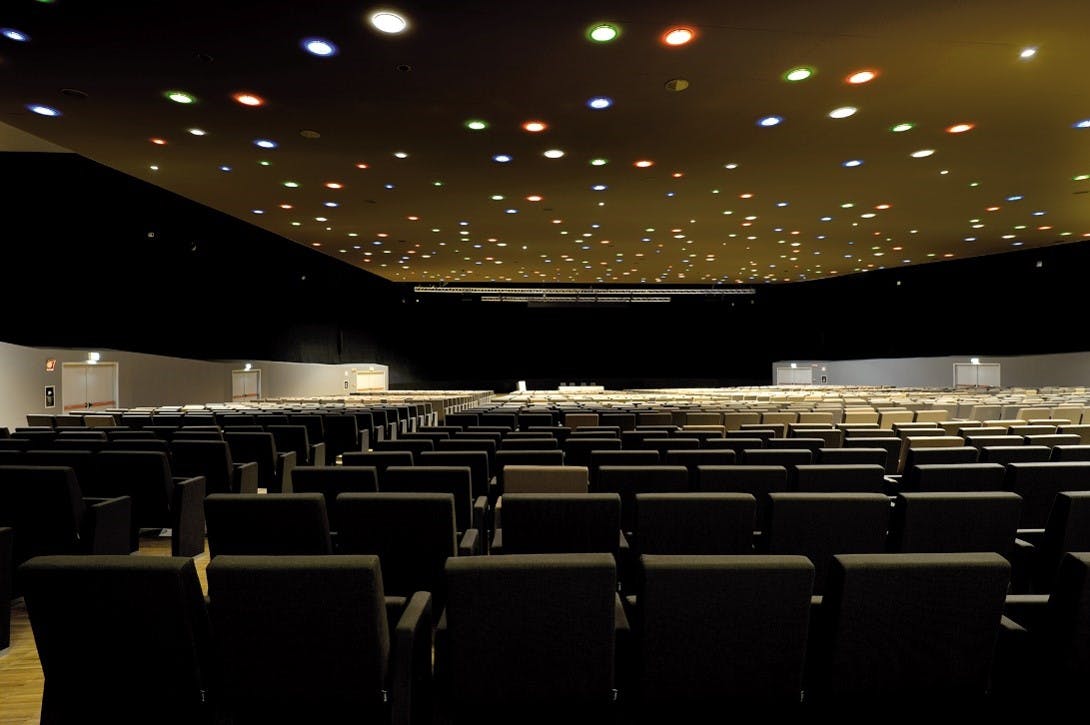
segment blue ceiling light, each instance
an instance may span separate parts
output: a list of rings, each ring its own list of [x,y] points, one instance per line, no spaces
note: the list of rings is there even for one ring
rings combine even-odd
[[[58,117],[62,115],[61,111],[51,107],[39,104],[28,104],[27,109],[38,115],[49,117]]]
[[[512,160],[512,156],[508,154],[504,154],[500,153],[502,154],[497,154],[492,157],[492,160],[498,163],[507,163]]]
[[[776,126],[782,123],[784,119],[780,116],[774,115],[770,115],[761,118],[757,121],[757,125],[764,127],[771,127]]]
[[[587,106],[595,110],[603,110],[612,106],[613,102],[611,98],[601,96],[590,98],[587,102]]]
[[[26,34],[13,28],[0,28],[0,35],[16,42],[28,42],[31,38]]]
[[[322,38],[312,37],[314,38],[306,38],[300,42],[306,52],[319,57],[330,57],[338,54],[338,49],[336,45],[330,41]]]

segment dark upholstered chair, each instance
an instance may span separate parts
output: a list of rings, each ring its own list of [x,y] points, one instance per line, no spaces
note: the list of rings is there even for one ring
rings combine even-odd
[[[817,453],[816,462],[821,464],[836,465],[843,465],[874,464],[886,467],[888,456],[886,449],[880,448],[820,448]]]
[[[697,722],[731,705],[798,706],[801,696],[814,570],[812,564],[801,556],[644,556],[641,560],[644,577],[643,590],[631,617],[637,652],[631,718],[634,722]]]
[[[459,533],[475,528],[480,529],[482,525],[486,507],[485,499],[474,499],[472,495],[472,473],[470,468],[466,466],[442,467],[438,466],[391,466],[380,479],[379,490],[383,492],[416,493],[446,493],[454,496],[456,519]]]
[[[96,455],[89,480],[80,482],[84,495],[101,498],[129,496],[132,500],[131,548],[137,550],[139,529],[171,529],[172,555],[177,556],[196,556],[204,551],[204,517],[202,503],[206,489],[206,482],[203,476],[172,479],[168,456],[160,452],[104,451]]]
[[[885,483],[883,466],[871,464],[815,464],[795,466],[791,475],[794,489],[801,493],[846,492],[883,492]]]
[[[764,539],[762,548],[771,554],[787,554],[808,556],[815,566],[814,594],[824,593],[827,573],[833,555],[851,553],[877,553],[885,551],[890,510],[889,499],[885,495],[873,493],[774,493],[769,495],[768,519],[763,527]]]
[[[325,499],[326,508],[330,521],[331,531],[338,532],[340,528],[336,506],[337,496],[343,493],[373,493],[379,491],[377,468],[362,466],[321,466],[319,467],[301,467],[293,470],[293,492],[298,493],[321,493]]]
[[[503,501],[502,528],[496,529],[491,548],[497,553],[521,554],[605,552],[618,555],[622,546],[620,498],[617,494],[505,494]]]
[[[267,432],[225,432],[224,437],[231,449],[232,457],[237,462],[256,462],[258,466],[258,485],[271,493],[291,493],[291,474],[297,463],[295,451],[278,451],[272,434]]]
[[[296,452],[296,466],[326,466],[325,443],[320,440],[315,441],[311,440],[307,427],[303,425],[276,424],[278,425],[266,425],[266,430],[273,435],[277,450],[283,452]]]
[[[755,519],[756,501],[752,495],[741,493],[640,493],[635,496],[635,520],[633,546],[637,553],[670,555],[677,554],[751,554]]]
[[[721,466],[734,465],[737,461],[737,456],[733,450],[727,449],[704,449],[674,450],[668,449],[664,456],[664,464],[674,466],[684,466],[689,470],[690,489],[695,491],[697,484],[697,470],[699,466]]]
[[[474,499],[488,495],[491,477],[491,470],[487,452],[470,450],[458,451],[440,450],[442,451],[426,451],[417,456],[415,464],[419,466],[458,467],[469,467],[471,472],[472,487]]]
[[[20,568],[30,622],[45,680],[41,722],[47,724],[88,722],[133,723],[212,723],[217,693],[208,618],[203,595],[192,558],[108,556],[51,556],[32,559]]]
[[[1043,531],[1032,547],[1028,542],[1020,541],[1018,562],[1027,572],[1034,592],[1051,592],[1061,561],[1067,552],[1090,552],[1090,491],[1067,491],[1057,493]]]
[[[105,498],[84,498],[72,469],[65,467],[1,466],[0,471],[0,526],[11,527],[15,538],[12,553],[14,567],[35,556],[54,554],[122,554],[131,551],[131,499],[127,497]]]
[[[1056,495],[1062,491],[1083,491],[1090,490],[1090,462],[1049,462],[1047,463],[1012,463],[1006,467],[1006,480],[1003,488],[1019,494],[1023,499],[1022,517],[1019,525],[1020,529],[1044,529]]]
[[[789,467],[799,465],[810,465],[815,453],[808,449],[747,449],[742,452],[740,463],[748,466],[769,465]]]
[[[889,550],[896,553],[995,552],[1009,558],[1013,550],[1022,502],[1020,497],[1010,492],[990,492],[930,493],[902,493],[897,496],[890,528]]]
[[[442,715],[452,723],[491,723],[608,722],[615,710],[615,653],[627,640],[628,624],[618,598],[615,561],[609,554],[543,554],[535,555],[448,558],[446,568],[448,602],[436,639],[436,667]]]
[[[1050,460],[1053,449],[1047,446],[1039,445],[1025,445],[1021,446],[986,446],[980,449],[980,462],[997,463],[1003,465],[1016,462],[1046,462]]]
[[[341,414],[329,414],[322,416],[324,436],[323,440],[326,444],[326,465],[332,465],[337,457],[344,453],[361,451],[366,449],[363,443],[356,416]],[[308,433],[313,434],[308,428]]]
[[[208,545],[210,556],[215,557],[222,554],[261,555],[316,554],[332,554],[329,523],[324,496],[318,493],[294,494],[215,494],[207,497],[204,502],[208,531]]]
[[[788,474],[785,466],[759,466],[739,465],[737,466],[699,466],[697,473],[697,491],[704,493],[720,492],[727,493],[747,493],[755,497],[757,506],[757,524],[762,526],[767,514],[768,494],[775,492],[787,492]]]
[[[337,552],[343,554],[373,554],[379,556],[383,566],[385,587],[388,594],[408,596],[417,591],[431,592],[436,607],[441,608],[445,602],[444,564],[449,556],[479,554],[481,542],[476,528],[469,530],[459,540],[456,529],[453,495],[430,493],[345,493],[337,497],[335,516],[341,523],[337,539]]]
[[[592,489],[593,493],[615,493],[621,497],[621,526],[623,531],[631,531],[635,525],[635,497],[641,493],[683,493],[690,490],[689,480],[689,471],[683,466],[678,465],[662,466],[616,466],[608,465],[600,468]]]
[[[1005,469],[1002,465],[995,463],[966,463],[962,464],[921,464],[906,468],[900,482],[900,490],[907,492],[957,492],[1009,490],[1004,484]]]
[[[835,556],[811,641],[814,645],[807,691],[813,702],[838,703],[855,709],[868,703],[884,707],[945,707],[982,701],[987,691],[1010,572],[1010,563],[995,553],[849,554]]]
[[[376,452],[389,451],[409,451],[413,454],[414,463],[420,454],[425,451],[432,451],[436,450],[436,441],[428,439],[399,439],[394,440],[376,441],[372,443],[372,450]]]
[[[175,474],[188,477],[197,476],[204,476],[206,481],[206,494],[219,493],[256,493],[258,486],[258,466],[256,462],[235,463],[232,457],[230,448],[226,442],[217,440],[175,440],[170,443],[172,454],[172,469]]]
[[[219,556],[208,565],[209,608],[223,680],[223,705],[235,725],[275,722],[355,722],[408,724],[429,721],[428,693],[431,641],[430,595],[422,591],[408,599],[386,597],[378,556]]]

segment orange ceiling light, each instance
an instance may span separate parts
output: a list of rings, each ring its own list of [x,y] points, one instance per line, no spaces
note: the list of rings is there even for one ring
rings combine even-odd
[[[521,127],[524,130],[531,133],[539,133],[544,131],[549,127],[545,122],[538,120],[530,120],[523,123]]]
[[[247,92],[240,92],[232,95],[233,100],[244,106],[251,107],[259,107],[265,105],[265,100],[261,97],[255,94]]]
[[[947,133],[955,134],[959,134],[967,132],[975,128],[975,124],[971,123],[957,123],[945,129]]]
[[[668,29],[661,37],[662,43],[668,46],[675,47],[686,45],[696,37],[695,31],[688,27],[679,26]]]
[[[875,79],[878,75],[877,71],[870,69],[863,69],[850,74],[845,80],[848,84],[855,85],[860,85],[868,83]]]

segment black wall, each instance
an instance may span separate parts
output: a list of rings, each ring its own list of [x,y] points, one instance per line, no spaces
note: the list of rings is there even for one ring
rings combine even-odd
[[[482,387],[509,391],[520,378],[536,388],[564,381],[624,386],[708,385],[769,382],[771,362],[782,359],[841,359],[966,354],[1002,355],[1089,350],[1085,303],[1090,244],[1076,243],[974,259],[908,267],[799,284],[759,286],[755,296],[680,298],[669,304],[550,306],[481,302],[452,295],[415,295],[410,285],[398,285],[74,155],[0,153],[0,173],[10,181],[0,206],[4,227],[0,282],[8,308],[0,316],[0,339],[21,344],[112,348],[199,358],[238,358],[325,362],[372,361],[391,365],[391,381],[398,387]]]

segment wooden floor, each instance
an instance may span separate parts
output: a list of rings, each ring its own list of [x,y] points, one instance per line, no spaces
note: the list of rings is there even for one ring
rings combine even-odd
[[[12,606],[11,645],[8,649],[0,651],[0,725],[30,725],[39,723],[43,682],[43,677],[23,599],[18,599]],[[170,538],[142,538],[138,555],[170,556]],[[207,593],[205,570],[208,562],[207,548],[205,553],[197,557],[195,561],[202,586]]]

